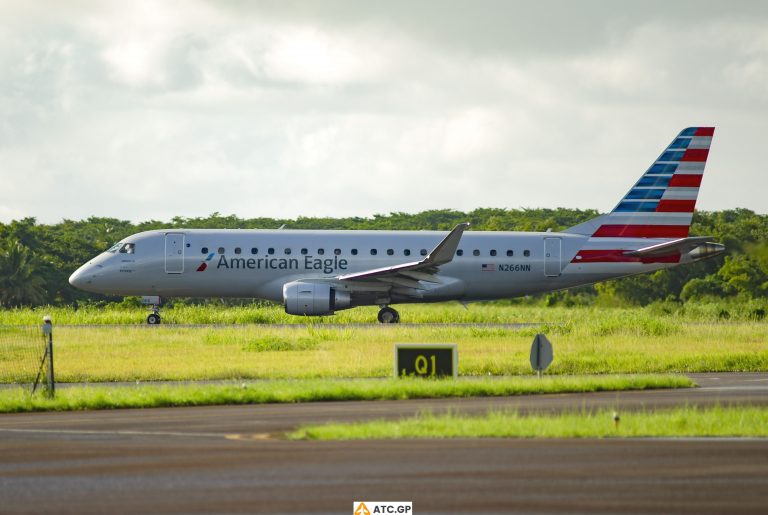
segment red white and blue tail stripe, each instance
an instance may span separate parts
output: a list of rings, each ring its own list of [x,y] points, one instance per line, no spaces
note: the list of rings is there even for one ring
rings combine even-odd
[[[568,232],[590,235],[595,238],[687,238],[714,131],[714,127],[691,127],[683,130],[648,169],[612,211],[608,214],[566,230]]]
[[[568,229],[564,232],[589,236],[588,241],[575,257],[573,262],[584,263],[677,263],[682,257],[676,246],[689,246],[689,242],[677,242],[667,252],[651,251],[645,253],[629,251],[644,248],[672,240],[688,239],[691,222],[714,132],[714,127],[691,127],[683,130],[662,153],[621,200],[611,212]]]
[[[714,127],[691,127],[683,130],[673,141],[611,212],[601,220],[602,224],[594,233],[593,237],[670,238],[687,237],[714,131]]]

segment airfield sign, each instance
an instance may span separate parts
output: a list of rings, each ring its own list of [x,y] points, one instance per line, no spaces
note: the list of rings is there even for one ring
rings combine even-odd
[[[536,371],[539,376],[553,361],[553,349],[551,344],[544,334],[537,334],[535,337],[531,348],[530,361],[532,368]]]
[[[458,353],[456,344],[395,344],[395,363],[394,372],[396,377],[408,376],[423,377],[457,377],[458,371]]]

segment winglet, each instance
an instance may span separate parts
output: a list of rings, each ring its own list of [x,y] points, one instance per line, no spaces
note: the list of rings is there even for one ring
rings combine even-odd
[[[450,262],[455,254],[463,233],[470,225],[467,221],[457,225],[428,255],[423,262],[438,266]]]

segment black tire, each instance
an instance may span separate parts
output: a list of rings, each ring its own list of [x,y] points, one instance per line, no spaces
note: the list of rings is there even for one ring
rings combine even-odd
[[[157,325],[161,323],[161,318],[159,314],[153,313],[149,315],[148,315],[146,321],[147,319],[147,324],[152,325]]]
[[[390,307],[384,307],[379,311],[378,316],[378,321],[383,324],[392,324],[399,323],[400,321],[399,313],[394,309]]]

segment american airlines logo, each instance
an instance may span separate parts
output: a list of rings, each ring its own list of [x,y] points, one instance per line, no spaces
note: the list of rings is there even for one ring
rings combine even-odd
[[[198,272],[202,272],[206,270],[207,268],[207,262],[211,261],[215,254],[213,252],[208,255],[204,261],[202,261],[196,271]]]

